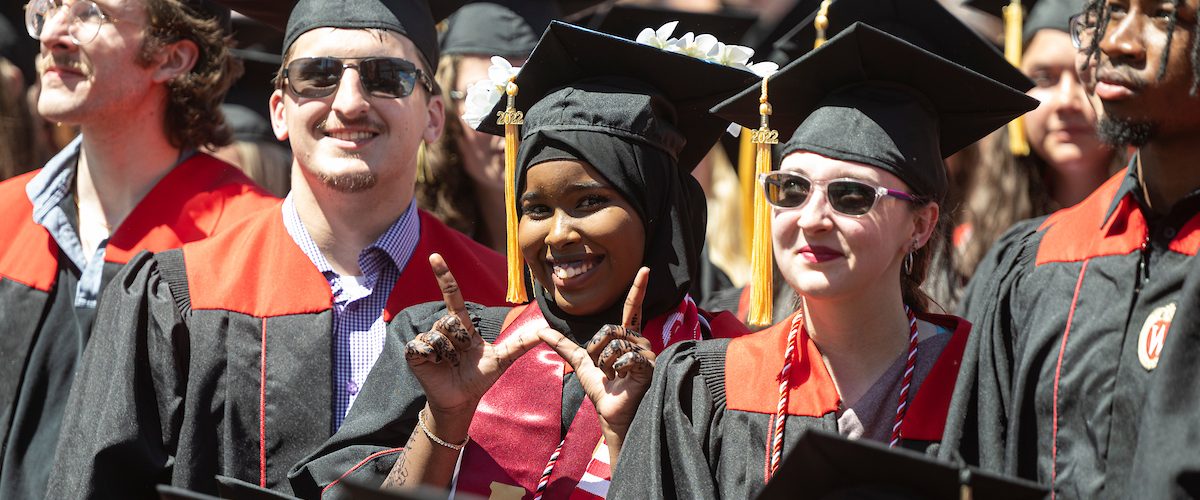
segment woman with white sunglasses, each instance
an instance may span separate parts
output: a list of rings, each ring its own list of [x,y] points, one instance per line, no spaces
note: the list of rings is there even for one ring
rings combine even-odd
[[[751,498],[764,486],[805,429],[818,429],[920,450],[939,441],[970,325],[960,318],[929,313],[932,306],[920,289],[948,186],[943,159],[1035,106],[1022,92],[860,22],[771,77],[764,85],[751,88],[713,109],[718,115],[748,126],[762,124],[755,140],[772,139],[768,124],[791,136],[783,146],[780,169],[758,177],[770,218],[769,230],[780,272],[800,298],[793,316],[766,330],[731,340],[683,342],[659,355],[653,381],[628,432],[609,498]],[[752,285],[768,289],[770,284],[757,280]],[[760,310],[769,315],[770,304],[760,304]]]

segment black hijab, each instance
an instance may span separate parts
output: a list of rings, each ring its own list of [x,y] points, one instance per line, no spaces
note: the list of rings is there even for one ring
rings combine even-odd
[[[529,110],[518,156],[517,193],[523,192],[526,174],[533,166],[553,160],[576,160],[589,164],[606,179],[637,212],[643,222],[646,242],[642,265],[650,268],[650,277],[643,308],[643,318],[657,317],[676,307],[690,289],[692,277],[696,275],[703,246],[707,212],[703,191],[688,169],[680,169],[674,157],[686,141],[672,124],[676,118],[672,106],[651,87],[635,80],[623,78],[606,78],[581,81],[552,92]],[[578,339],[588,339],[604,324],[620,324],[625,294],[615,297],[612,305],[600,313],[584,316],[573,316],[562,310],[542,284],[534,284],[534,294],[550,325]]]

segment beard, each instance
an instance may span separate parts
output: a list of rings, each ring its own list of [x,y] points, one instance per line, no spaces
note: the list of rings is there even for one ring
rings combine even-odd
[[[1114,146],[1128,146],[1141,147],[1147,144],[1154,136],[1157,128],[1154,123],[1148,122],[1112,118],[1105,116],[1098,121],[1097,128],[1097,133],[1100,139],[1107,144]]]
[[[325,185],[339,192],[346,193],[356,193],[365,191],[374,187],[378,183],[378,178],[374,173],[368,172],[360,172],[362,173],[332,174],[319,174],[320,181]]]

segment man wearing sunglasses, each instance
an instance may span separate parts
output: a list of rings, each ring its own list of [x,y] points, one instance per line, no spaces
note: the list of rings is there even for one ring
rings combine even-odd
[[[507,281],[503,258],[417,209],[412,201],[420,146],[438,139],[444,121],[442,100],[430,81],[438,51],[434,20],[448,15],[452,3],[405,0],[300,0],[286,25],[283,63],[269,104],[275,136],[290,143],[293,151],[292,192],[281,204],[260,212],[221,237],[131,261],[107,296],[96,321],[106,329],[93,338],[71,399],[49,497],[151,497],[155,483],[165,482],[209,494],[217,492],[217,475],[307,497],[320,496],[310,483],[289,483],[288,470],[325,441],[341,424],[386,342],[388,323],[405,307],[443,297],[428,263],[432,253],[439,253],[453,268],[470,270],[472,279],[460,281],[466,300],[492,305],[502,305]],[[416,424],[389,430],[406,436]],[[419,385],[397,389],[420,395]]]
[[[37,109],[45,119],[77,125],[82,133],[42,168],[0,184],[0,418],[0,498],[44,498],[62,420],[78,362],[90,337],[104,327],[94,322],[101,295],[123,264],[143,250],[162,251],[221,232],[249,213],[277,202],[235,169],[199,150],[229,143],[230,136],[217,106],[241,69],[226,46],[228,11],[199,0],[33,0],[24,7],[27,33],[41,43],[37,63],[40,88]]]
[[[1128,166],[1081,203],[1039,220],[1018,224],[996,245],[970,286],[966,315],[976,326],[973,355],[965,359],[957,393],[967,418],[961,427],[952,411],[947,437],[961,433],[963,455],[985,466],[1048,483],[1060,498],[1167,498],[1197,495],[1196,370],[1196,296],[1184,287],[1185,275],[1196,268],[1200,239],[1200,68],[1194,59],[1200,39],[1196,0],[1091,0],[1070,24],[1072,38],[1080,54],[1081,81],[1102,107],[1097,130],[1106,143],[1134,150]]]

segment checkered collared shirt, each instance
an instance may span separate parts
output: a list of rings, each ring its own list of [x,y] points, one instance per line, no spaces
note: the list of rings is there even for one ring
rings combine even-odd
[[[362,276],[340,275],[334,271],[305,228],[297,212],[292,198],[289,194],[282,206],[285,227],[297,244],[329,282],[334,300],[333,315],[333,385],[334,403],[333,414],[334,432],[341,425],[373,365],[383,349],[386,325],[382,316],[388,297],[400,274],[405,268],[419,240],[420,226],[415,200],[398,220],[381,235],[376,242],[361,251],[357,260]]]

